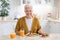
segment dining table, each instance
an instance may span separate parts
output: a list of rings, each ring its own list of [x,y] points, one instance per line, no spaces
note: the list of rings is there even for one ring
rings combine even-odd
[[[24,35],[26,36],[18,36],[18,35],[14,38],[13,39],[9,37],[11,36],[9,35],[4,35],[0,36],[0,40],[60,40],[60,34],[58,33],[50,33],[52,34],[48,34],[50,35],[46,37],[39,36],[41,35],[36,35],[28,36]]]

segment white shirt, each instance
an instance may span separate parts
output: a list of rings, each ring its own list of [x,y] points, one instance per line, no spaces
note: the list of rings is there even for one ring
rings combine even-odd
[[[31,31],[32,23],[32,17],[31,19],[27,18],[25,18],[27,26],[28,26],[28,31]]]

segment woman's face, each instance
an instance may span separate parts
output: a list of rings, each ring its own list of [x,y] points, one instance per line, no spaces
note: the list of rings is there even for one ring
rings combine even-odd
[[[30,18],[32,17],[32,7],[28,6],[25,7],[25,12],[27,17]]]

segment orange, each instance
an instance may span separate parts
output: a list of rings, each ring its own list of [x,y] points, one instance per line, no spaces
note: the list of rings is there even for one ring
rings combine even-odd
[[[16,34],[10,34],[10,38],[12,39],[16,37]]]

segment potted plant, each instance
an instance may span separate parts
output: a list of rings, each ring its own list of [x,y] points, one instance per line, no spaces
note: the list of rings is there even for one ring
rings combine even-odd
[[[1,16],[3,21],[4,19],[4,17],[8,16],[9,10],[9,0],[0,0],[0,18]]]

